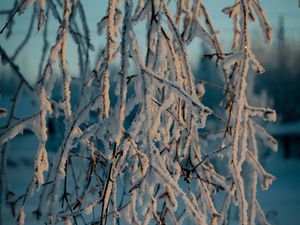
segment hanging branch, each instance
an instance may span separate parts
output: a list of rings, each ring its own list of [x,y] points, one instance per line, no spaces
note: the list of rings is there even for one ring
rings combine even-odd
[[[250,45],[249,21],[253,22],[257,17],[266,42],[271,43],[272,29],[258,0],[236,0],[232,6],[225,7],[223,11],[233,22],[233,44],[231,52],[225,53],[217,31],[205,3],[199,0],[180,0],[176,1],[154,0],[108,0],[105,14],[97,24],[97,31],[104,45],[93,60],[91,52],[94,48],[90,25],[90,14],[86,10],[85,1],[69,0],[24,0],[20,3],[16,0],[14,10],[0,11],[0,15],[9,15],[8,20],[0,32],[15,26],[12,22],[17,13],[22,13],[32,8],[31,22],[24,37],[17,46],[11,58],[3,43],[0,47],[0,53],[3,64],[8,63],[20,81],[12,100],[12,106],[0,109],[0,119],[8,119],[0,132],[1,154],[1,190],[8,196],[0,202],[9,201],[17,223],[21,225],[35,223],[30,220],[28,204],[36,204],[34,196],[39,196],[38,208],[34,212],[40,223],[55,224],[132,224],[136,225],[159,224],[201,224],[218,225],[233,223],[230,211],[236,205],[241,225],[252,225],[258,221],[263,224],[269,224],[258,201],[257,188],[267,189],[276,178],[265,170],[259,160],[259,141],[275,150],[278,144],[258,122],[257,118],[272,122],[276,120],[276,113],[273,109],[250,105],[248,101],[251,96],[247,94],[247,76],[252,72],[262,74],[265,70],[256,57]],[[8,144],[26,129],[31,133],[22,138],[34,135],[38,143],[31,146],[36,149],[30,182],[21,195],[8,198],[10,177],[6,175],[6,162],[9,151],[13,151]],[[203,80],[202,74],[195,80],[187,48],[197,38],[209,44],[211,54],[206,55],[209,59],[216,58],[218,65],[222,64],[225,79],[221,85]],[[34,65],[38,68],[38,83],[30,85],[14,60],[24,49],[33,31],[35,18],[37,18],[37,35],[42,41],[41,59]],[[23,99],[23,89],[28,88],[30,101],[38,99],[38,109],[24,116],[17,106]],[[208,108],[203,102],[207,87],[216,88],[225,95],[220,103]],[[69,71],[75,56],[79,68],[78,77],[74,77]],[[50,40],[50,23],[53,19],[57,27],[56,40]],[[68,50],[73,43],[75,47],[74,56]],[[243,174],[244,167],[251,172],[250,177]]]

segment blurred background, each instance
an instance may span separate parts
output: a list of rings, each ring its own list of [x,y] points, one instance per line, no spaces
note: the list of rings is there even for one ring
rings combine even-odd
[[[265,44],[257,21],[251,24],[251,36],[252,46],[258,59],[264,67],[266,71],[263,75],[249,74],[248,94],[253,104],[261,105],[273,108],[277,111],[277,122],[273,124],[265,124],[266,128],[277,140],[279,144],[278,152],[274,153],[267,149],[263,150],[261,160],[266,170],[276,176],[277,180],[273,184],[268,191],[258,191],[259,199],[271,224],[278,225],[298,225],[300,220],[300,92],[300,9],[296,0],[260,0],[273,29],[273,42],[270,46]],[[193,42],[188,49],[191,62],[196,79],[203,80],[213,84],[222,85],[222,80],[220,68],[216,66],[215,61],[204,55],[209,53],[209,47],[199,40]],[[41,32],[34,31],[25,47],[14,59],[20,70],[26,75],[26,79],[32,84],[36,82],[39,70],[38,65],[41,56],[42,46]],[[221,13],[221,9],[232,2],[215,0],[205,0],[204,2],[208,7],[215,29],[220,31],[219,37],[224,46],[225,52],[229,52],[232,44],[232,27],[231,20]],[[23,14],[16,17],[12,34],[7,40],[5,32],[0,35],[0,44],[10,56],[14,56],[15,52],[22,43],[26,34],[32,23],[31,19],[32,11],[28,10]],[[90,34],[95,50],[91,55],[91,59],[95,58],[104,44],[104,37],[97,34],[96,23],[101,19],[105,12],[106,6],[103,1],[89,0],[90,4],[86,4],[87,20],[91,29]],[[15,74],[7,64],[0,62],[0,107],[10,107],[10,96],[15,92],[18,84]],[[30,160],[19,144],[13,142],[11,147],[16,152],[9,154],[8,165],[9,171],[16,167],[23,168],[29,168]],[[206,85],[206,94],[203,99],[204,104],[214,108],[222,97],[222,92],[213,85]],[[74,78],[78,77],[77,53],[74,43],[70,42],[69,49],[69,65],[71,74]],[[53,38],[49,41],[50,45],[55,40],[57,23],[53,20],[48,29]],[[1,1],[0,11],[12,8],[13,1]],[[11,186],[16,186],[23,182],[22,179],[11,180]],[[23,111],[26,115],[26,105],[35,103],[23,101],[19,108],[25,107]],[[7,17],[0,15],[0,28],[5,24]],[[0,118],[0,126],[4,125],[6,121]],[[141,38],[145,37],[144,31],[141,27]],[[21,164],[15,156],[19,155],[21,159]],[[18,176],[11,171],[12,175]],[[72,88],[76,88],[74,84]]]

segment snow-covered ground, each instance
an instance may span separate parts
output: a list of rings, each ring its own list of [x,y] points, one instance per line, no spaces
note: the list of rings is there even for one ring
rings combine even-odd
[[[273,182],[273,183],[267,191],[258,191],[258,198],[262,205],[267,217],[271,224],[276,225],[300,225],[300,160],[296,158],[283,159],[282,154],[283,149],[279,149],[279,152],[276,154],[272,154],[269,159],[265,166],[265,170],[276,176],[277,180]]]
[[[275,175],[277,179],[267,191],[263,191],[258,188],[258,198],[263,208],[270,223],[274,225],[298,225],[300,220],[300,160],[295,158],[285,159],[282,156],[281,148],[277,154],[273,153],[268,159],[265,165],[265,170]],[[9,186],[11,191],[12,191],[17,195],[23,194],[31,178],[33,171],[33,150],[36,149],[37,142],[31,134],[25,134],[19,136],[11,142],[11,149],[8,155],[8,177],[10,182]],[[8,208],[5,205],[2,220],[4,225],[14,224]],[[30,206],[25,210],[26,214],[26,224],[36,224],[36,221],[32,219],[31,211],[35,209]],[[37,201],[33,199],[31,202]]]

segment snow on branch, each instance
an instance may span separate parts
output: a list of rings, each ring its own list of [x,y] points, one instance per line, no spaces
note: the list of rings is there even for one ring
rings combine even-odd
[[[136,225],[159,224],[204,224],[217,225],[236,223],[229,210],[237,211],[240,225],[251,225],[258,221],[263,224],[268,224],[256,194],[258,185],[267,190],[276,178],[264,170],[259,158],[262,144],[277,150],[277,142],[259,123],[261,119],[271,122],[277,120],[275,111],[267,107],[253,106],[249,104],[251,96],[248,92],[248,77],[250,73],[262,74],[264,70],[251,46],[251,36],[248,25],[258,17],[266,42],[271,43],[272,29],[258,0],[235,0],[233,4],[221,10],[232,20],[233,34],[233,45],[230,53],[224,53],[222,39],[205,2],[198,0],[108,0],[91,7],[100,12],[99,7],[105,7],[104,13],[94,25],[99,35],[98,40],[93,40],[90,13],[85,1],[71,0],[24,0],[20,2],[16,0],[13,9],[0,11],[0,15],[7,15],[7,21],[0,33],[5,33],[10,38],[15,16],[31,9],[31,22],[12,56],[8,54],[10,50],[1,43],[0,52],[2,63],[10,66],[18,80],[18,86],[12,95],[12,105],[0,107],[0,122],[5,125],[0,129],[1,158],[1,172],[5,173],[5,169],[8,151],[14,151],[9,144],[12,140],[19,142],[18,136],[26,130],[31,130],[21,137],[29,141],[34,134],[36,142],[28,145],[28,155],[34,150],[31,181],[28,186],[20,187],[24,194],[12,197],[8,183],[11,179],[1,173],[4,180],[0,188],[6,202],[10,205],[18,224],[46,223],[51,224],[132,224]],[[186,51],[195,38],[207,43],[212,53],[205,55],[222,65],[223,84],[216,84],[205,81],[204,76],[213,74],[193,74],[190,58],[195,56]],[[42,40],[40,60],[33,67],[38,69],[38,81],[32,86],[15,60],[31,39],[35,20],[37,28],[37,36]],[[205,106],[206,85],[223,93],[224,98],[211,107]],[[35,103],[26,107],[26,116],[20,107],[21,102],[26,100]],[[30,216],[31,204],[37,207],[34,213],[39,221],[32,221]],[[51,35],[52,25],[57,27],[56,39],[52,40]],[[72,73],[75,63],[78,67],[77,75]],[[70,51],[70,46],[75,46],[75,51]],[[105,46],[96,48],[99,43]],[[98,53],[92,55],[94,48]]]

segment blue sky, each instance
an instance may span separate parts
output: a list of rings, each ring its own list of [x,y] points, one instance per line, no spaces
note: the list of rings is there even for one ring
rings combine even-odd
[[[299,21],[300,17],[300,8],[298,8],[298,0],[260,0],[261,4],[265,10],[267,16],[273,27],[273,37],[276,38],[276,30],[280,16],[284,16],[284,22],[286,30],[286,37],[295,41],[299,41],[300,27]],[[226,6],[229,6],[234,1],[208,0],[202,0],[207,7],[212,18],[216,30],[220,30],[220,38],[223,43],[225,43],[225,49],[231,46],[230,41],[232,38],[232,24],[230,19],[220,11]],[[24,49],[23,53],[16,59],[16,61],[27,76],[29,80],[33,82],[37,74],[37,63],[39,60],[39,53],[42,48],[42,44],[41,40],[42,32],[38,32],[37,32],[36,28],[29,43]],[[106,1],[102,0],[88,0],[88,3],[84,5],[87,12],[88,21],[90,26],[92,42],[95,46],[95,48],[99,48],[103,42],[104,38],[97,35],[96,28],[96,24],[105,13],[106,5]],[[4,46],[7,52],[11,55],[24,36],[29,25],[31,10],[27,10],[25,13],[16,17],[16,23],[13,32],[13,36],[8,40],[4,39],[5,34],[0,35],[1,46]],[[200,42],[196,41],[190,48],[190,52],[192,63],[196,63],[197,57],[193,57],[199,55],[200,46]],[[252,35],[252,39],[257,38],[262,38],[258,22],[255,22],[251,27]],[[53,45],[56,34],[57,24],[53,22],[50,27],[50,31],[53,36],[49,43]],[[12,0],[8,1],[2,1],[1,6],[2,9],[8,9],[13,4]],[[77,61],[72,59],[69,59],[71,73],[76,73],[76,62],[73,66],[71,61]],[[70,54],[75,55],[77,54],[73,45],[70,43]],[[6,21],[6,17],[0,16],[0,26],[2,27]],[[144,32],[141,28],[141,37],[145,36]]]

